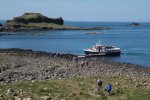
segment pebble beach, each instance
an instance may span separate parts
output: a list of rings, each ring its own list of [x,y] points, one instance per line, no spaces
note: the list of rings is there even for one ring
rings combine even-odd
[[[141,78],[149,78],[150,76],[150,68],[142,66],[126,63],[109,62],[102,60],[104,59],[98,60],[96,60],[88,58],[77,58],[77,55],[68,54],[52,53],[28,50],[18,49],[1,49],[0,52],[0,82],[3,83],[21,82],[35,80],[57,79],[64,79],[77,77],[96,76],[127,76]]]

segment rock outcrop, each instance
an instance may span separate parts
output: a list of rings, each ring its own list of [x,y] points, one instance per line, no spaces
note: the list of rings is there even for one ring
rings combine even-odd
[[[7,21],[8,22],[14,22],[12,21],[25,24],[34,23],[42,23],[43,22],[48,23],[52,23],[56,24],[63,25],[64,21],[63,21],[62,17],[56,18],[49,18],[45,16],[41,15],[43,14],[37,13],[26,13],[21,16],[19,17],[14,17],[13,20]]]
[[[15,17],[11,20],[7,20],[7,21],[4,25],[4,29],[8,30],[11,29],[38,29],[47,28],[45,29],[53,28],[53,26],[57,26],[58,24],[58,26],[63,25],[64,21],[63,21],[62,17],[56,18],[49,18],[39,13],[27,13],[23,14],[23,15],[19,17]]]
[[[132,24],[128,24],[128,26],[143,26],[141,24],[137,23],[130,23]]]

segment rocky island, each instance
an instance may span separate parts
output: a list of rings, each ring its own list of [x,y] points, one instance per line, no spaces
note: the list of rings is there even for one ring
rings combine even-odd
[[[64,24],[64,21],[62,17],[54,18],[49,18],[39,13],[25,13],[21,16],[17,17],[15,17],[11,20],[7,20],[5,24],[4,25],[0,24],[0,32],[7,31],[19,31],[34,30],[43,30],[47,29],[54,30],[106,30],[111,28],[95,27],[91,28],[87,28],[75,27],[62,25]]]
[[[143,26],[141,24],[137,23],[130,23],[132,24],[128,24],[128,26]]]

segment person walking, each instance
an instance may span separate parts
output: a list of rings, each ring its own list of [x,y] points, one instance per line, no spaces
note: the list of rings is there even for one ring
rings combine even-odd
[[[112,89],[112,87],[110,83],[108,83],[105,88],[105,92],[106,90],[108,92],[108,96],[110,96],[110,93]]]
[[[98,87],[98,94],[101,95],[102,86],[102,82],[99,78],[97,81]]]

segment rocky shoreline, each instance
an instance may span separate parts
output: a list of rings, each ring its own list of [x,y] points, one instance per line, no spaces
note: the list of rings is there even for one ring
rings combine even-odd
[[[18,28],[14,29],[16,28],[9,29],[2,26],[2,28],[0,25],[0,36],[2,32],[20,32],[33,31],[39,31],[52,30],[110,30],[113,28],[103,27],[97,27],[89,28],[75,27],[65,26],[61,26],[57,28],[55,27],[47,28],[43,27],[39,28],[24,28],[16,29]]]
[[[54,79],[62,79],[78,77],[95,76],[108,76],[106,75],[115,76],[128,76],[140,78],[150,78],[150,68],[132,64],[126,63],[107,62],[102,59],[98,61],[88,58],[78,58],[77,55],[67,54],[56,53],[52,53],[37,51],[18,49],[0,49],[0,83],[22,82],[27,81],[37,80]]]

